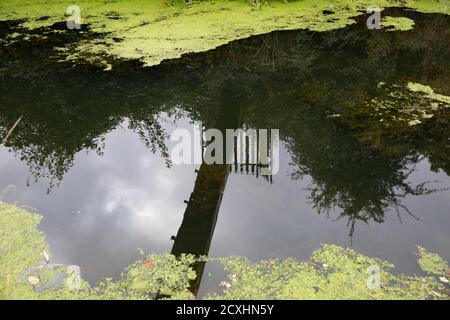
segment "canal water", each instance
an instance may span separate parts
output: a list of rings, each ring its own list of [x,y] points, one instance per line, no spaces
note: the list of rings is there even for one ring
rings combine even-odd
[[[16,121],[20,119],[7,141],[0,146],[0,190],[2,199],[44,215],[39,228],[47,235],[54,262],[80,265],[83,276],[92,283],[107,277],[117,277],[124,268],[141,257],[139,252],[189,252],[214,256],[245,256],[254,261],[269,258],[307,259],[322,243],[333,243],[393,262],[397,272],[420,274],[414,250],[418,244],[450,260],[450,107],[413,128],[392,125],[387,131],[368,114],[361,112],[370,102],[384,100],[380,87],[405,88],[409,82],[432,87],[436,94],[450,96],[450,17],[436,14],[424,14],[394,9],[389,14],[407,16],[415,21],[414,29],[409,31],[366,30],[362,21],[343,29],[319,33],[304,31],[277,32],[234,42],[206,53],[194,54],[151,68],[122,65],[116,70],[105,72],[88,68],[72,69],[53,63],[43,64],[50,52],[22,48],[16,52],[4,52],[3,81],[0,85],[0,131],[2,140]],[[173,165],[170,155],[175,143],[169,139],[175,129],[192,129],[194,123],[201,122],[205,129],[234,118],[233,128],[279,129],[279,171],[268,178],[244,167],[209,167],[197,164]],[[216,290],[226,275],[216,265],[207,265],[201,273],[200,295]],[[391,93],[389,102],[400,109],[412,101]]]

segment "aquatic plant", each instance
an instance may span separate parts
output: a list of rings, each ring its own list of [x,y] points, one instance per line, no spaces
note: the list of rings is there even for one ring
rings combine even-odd
[[[392,17],[388,16],[383,18],[381,22],[383,27],[384,28],[385,28],[389,31],[403,31],[412,30],[414,26],[414,21],[408,18],[404,17]]]
[[[447,262],[441,257],[435,253],[430,252],[423,247],[417,246],[419,258],[418,261],[421,269],[430,274],[439,275],[437,276],[447,275],[450,270]]]
[[[165,254],[151,254],[143,257],[143,259],[134,263],[126,269],[118,280],[108,279],[100,282],[97,286],[92,288],[89,292],[89,299],[100,299],[104,300],[109,299],[145,300],[164,299],[194,299],[193,294],[189,291],[190,281],[195,279],[196,275],[191,266],[197,259],[191,255],[184,255],[177,257],[167,253]]]
[[[372,117],[369,121],[379,121],[378,126],[383,128],[386,131],[392,131],[385,134],[389,135],[396,134],[402,134],[405,130],[409,130],[408,126],[415,126],[432,118],[440,112],[450,112],[450,97],[442,94],[438,94],[429,86],[418,83],[409,82],[404,86],[395,84],[390,86],[383,83],[379,83],[377,95],[372,100],[367,102],[367,106],[359,108],[359,114],[354,114],[352,109],[349,112],[349,116],[357,117],[361,120],[364,115]]]
[[[0,299],[153,299],[167,296],[173,298],[192,298],[192,294],[188,291],[189,281],[196,275],[189,266],[197,259],[188,255],[177,258],[169,254],[145,256],[143,260],[135,263],[126,269],[119,280],[106,279],[93,288],[83,279],[77,288],[72,288],[67,285],[61,288],[40,292],[36,290],[37,284],[44,283],[56,274],[58,270],[51,271],[46,265],[44,252],[50,252],[43,233],[36,228],[42,218],[39,214],[28,212],[18,207],[0,201]],[[38,278],[34,281],[31,274],[37,274]],[[34,268],[37,272],[32,272]]]
[[[42,217],[36,214],[32,214],[14,206],[6,204],[0,201],[0,299],[13,298],[19,298],[23,290],[17,290],[18,285],[15,283],[23,270],[32,266],[43,258],[42,253],[43,250],[48,250],[44,234],[36,229]]]
[[[361,103],[348,107],[345,113],[340,117],[340,121],[356,129],[359,140],[375,149],[396,157],[411,154],[411,150],[416,150],[417,154],[421,154],[429,157],[435,170],[442,168],[448,173],[450,168],[447,162],[449,158],[448,147],[448,139],[450,132],[448,124],[450,117],[450,97],[441,93],[437,93],[430,86],[419,83],[408,82],[400,84],[389,84],[382,82],[378,86],[373,97]]]
[[[324,31],[342,28],[355,22],[354,17],[361,14],[370,5],[376,4],[383,8],[395,6],[405,6],[420,11],[449,13],[448,1],[409,1],[379,0],[375,1],[339,0],[268,1],[264,0],[232,1],[164,1],[120,0],[112,2],[80,0],[76,3],[82,8],[82,29],[74,32],[65,30],[66,18],[63,10],[73,3],[69,1],[43,1],[29,2],[21,0],[4,0],[0,5],[2,15],[1,19],[5,21],[20,21],[19,28],[12,30],[3,41],[3,46],[7,46],[17,40],[11,34],[24,34],[26,41],[42,38],[57,39],[67,32],[80,39],[76,42],[55,45],[53,55],[56,59],[75,64],[89,64],[98,66],[109,71],[113,66],[111,60],[138,59],[148,66],[156,65],[167,59],[179,58],[183,54],[210,50],[234,40],[278,30],[308,29],[314,31]],[[268,10],[260,10],[263,6]]]
[[[432,299],[449,298],[449,290],[434,277],[412,277],[390,273],[394,266],[390,263],[378,259],[365,256],[350,249],[328,244],[313,252],[311,259],[305,262],[300,262],[290,259],[284,261],[270,260],[253,263],[244,258],[229,258],[221,259],[230,275],[230,286],[224,290],[223,295],[214,294],[208,297],[215,299],[353,299]],[[374,274],[372,270],[379,272]]]
[[[434,277],[408,276],[390,273],[394,265],[379,259],[367,257],[352,250],[333,245],[323,245],[320,249],[316,250],[308,261],[302,262],[291,259],[280,261],[276,259],[265,260],[258,263],[251,263],[248,259],[240,257],[211,258],[207,260],[221,262],[229,273],[229,278],[223,294],[209,294],[206,299],[426,299],[449,298],[449,290]],[[38,214],[32,214],[13,205],[0,202],[0,299],[191,299],[195,297],[190,291],[190,282],[197,276],[191,265],[198,261],[207,261],[206,257],[196,257],[189,255],[174,256],[169,254],[143,254],[143,258],[129,266],[117,280],[106,279],[93,287],[83,280],[77,288],[66,286],[42,292],[35,291],[35,283],[43,279],[30,279],[21,280],[24,270],[39,266],[39,262],[42,258],[42,249],[48,250],[43,233],[38,231],[36,227],[41,218]],[[419,247],[419,264],[425,271],[445,276],[448,269],[446,262],[436,254]],[[369,268],[374,266],[378,267],[380,285],[375,287],[367,284],[372,282]]]
[[[153,152],[157,150],[166,158],[165,139],[167,135],[159,124],[159,112],[172,112],[175,106],[181,106],[188,118],[214,123],[227,81],[234,84],[226,94],[238,96],[246,123],[262,128],[280,128],[293,159],[293,178],[311,174],[313,181],[309,188],[311,203],[322,213],[328,214],[330,209],[342,209],[340,217],[348,220],[351,235],[358,220],[383,222],[386,210],[393,209],[399,214],[412,214],[400,203],[405,196],[425,194],[436,189],[422,184],[412,186],[406,183],[410,168],[422,158],[421,154],[428,156],[434,169],[443,168],[450,172],[450,153],[448,149],[448,113],[444,97],[446,83],[438,79],[448,79],[448,51],[441,43],[450,29],[448,17],[388,9],[387,14],[407,15],[416,22],[414,32],[369,32],[356,26],[340,30],[315,33],[305,31],[274,33],[240,41],[202,55],[192,55],[149,70],[140,70],[140,65],[127,64],[123,72],[79,72],[41,63],[45,67],[57,72],[33,75],[37,82],[29,84],[25,66],[18,76],[5,76],[7,90],[1,92],[4,103],[1,109],[0,136],[4,137],[20,116],[26,114],[6,144],[20,159],[26,162],[36,177],[45,177],[58,182],[71,167],[76,153],[86,150],[95,150],[101,155],[104,148],[103,137],[127,118],[129,126]],[[26,61],[32,44],[13,53],[8,51],[8,60]],[[374,110],[379,106],[383,115],[400,114],[405,117],[382,122]],[[47,58],[51,41],[42,43],[38,55]],[[438,36],[431,33],[435,28],[443,31]],[[433,77],[422,70],[432,70]],[[433,103],[439,108],[433,111]],[[416,61],[419,52],[420,61]]]

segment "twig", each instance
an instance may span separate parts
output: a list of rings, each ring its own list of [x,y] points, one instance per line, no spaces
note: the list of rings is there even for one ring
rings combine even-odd
[[[4,139],[3,138],[2,144],[5,145],[8,139],[14,130],[20,122],[22,120],[23,116],[24,115],[21,115],[11,128]]]

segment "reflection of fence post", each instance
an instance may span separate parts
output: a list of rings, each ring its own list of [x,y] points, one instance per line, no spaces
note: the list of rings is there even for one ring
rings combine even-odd
[[[201,139],[202,149],[202,163],[199,169],[195,183],[194,188],[185,211],[182,223],[179,229],[173,245],[171,253],[177,256],[184,254],[192,254],[196,256],[207,256],[209,251],[223,195],[226,185],[229,172],[229,167],[226,162],[228,152],[226,147],[224,147],[223,158],[223,164],[213,164],[209,165],[203,162],[203,149],[204,151],[203,139]],[[240,120],[240,110],[237,101],[229,101],[230,97],[234,97],[235,95],[226,92],[224,97],[216,123],[216,128],[220,130],[224,135],[227,128],[238,128]],[[192,266],[196,274],[196,278],[191,282],[190,291],[197,296],[206,262],[200,260]],[[201,130],[201,137],[203,137],[203,127]]]
[[[202,164],[199,169],[194,188],[185,211],[182,223],[178,231],[171,253],[177,256],[183,253],[188,253],[197,256],[201,256],[208,255],[221,203],[229,172],[227,164],[215,165]],[[191,290],[194,294],[198,293],[205,262],[197,262],[193,267],[197,273],[197,277],[191,284]]]
[[[272,182],[272,166],[274,163],[278,166],[278,159],[273,158],[278,152],[278,130],[254,129],[248,129],[245,125],[242,129],[232,130],[227,130],[226,140],[227,144],[232,140],[232,148],[229,149],[232,151],[232,157],[229,158],[230,170],[235,173],[256,175],[256,179],[260,175],[264,176],[270,182]],[[275,146],[275,152],[273,149]]]

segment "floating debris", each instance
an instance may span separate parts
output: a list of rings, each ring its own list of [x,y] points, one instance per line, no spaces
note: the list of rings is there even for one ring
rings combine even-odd
[[[420,120],[416,119],[414,120],[412,120],[408,122],[409,127],[410,126],[414,126],[422,123]]]
[[[9,131],[8,132],[5,138],[3,139],[2,143],[4,146],[7,142],[9,138],[15,129],[22,119],[23,117],[23,115],[21,115],[13,125]]]
[[[414,29],[415,21],[405,17],[395,17],[387,16],[382,19],[382,24],[386,31],[406,31]]]
[[[144,263],[144,267],[150,269],[154,267],[154,262],[151,260],[145,260]]]
[[[81,276],[80,267],[75,265],[49,264],[43,264],[41,263],[24,270],[17,280],[18,283],[23,284],[27,284],[33,286],[35,292],[42,293],[47,291],[60,289],[66,287],[70,289],[78,289],[81,285]]]
[[[232,286],[229,282],[225,281],[221,281],[223,282],[220,282],[219,286],[222,287],[227,288],[227,289],[231,287]]]
[[[39,283],[40,282],[40,278],[38,276],[34,275],[30,275],[28,278],[28,283],[34,286],[35,285]]]
[[[449,280],[445,277],[439,277],[439,280],[444,283],[449,283]]]
[[[45,251],[47,250],[43,250],[42,253],[47,264],[50,262],[50,258],[47,252]]]
[[[435,291],[432,291],[432,293],[438,297],[442,297],[442,295]]]

